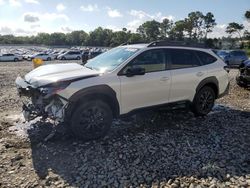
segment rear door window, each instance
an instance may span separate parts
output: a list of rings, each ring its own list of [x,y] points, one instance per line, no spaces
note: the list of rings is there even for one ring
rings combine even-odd
[[[139,55],[134,59],[130,62],[127,68],[133,66],[139,66],[146,69],[144,70],[147,72],[153,72],[166,70],[165,55],[164,51],[161,49],[152,49],[154,50],[150,50],[146,51]]]
[[[171,69],[177,69],[188,68],[200,66],[201,64],[194,51],[193,50],[177,49],[170,49],[167,51],[169,51],[171,59]]]

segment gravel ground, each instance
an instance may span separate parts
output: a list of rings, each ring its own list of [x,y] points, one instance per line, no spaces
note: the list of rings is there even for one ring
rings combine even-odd
[[[174,187],[250,187],[250,90],[238,87],[235,83],[236,69],[230,72],[231,81],[230,94],[219,100],[210,114],[203,118],[196,118],[190,112],[183,110],[171,111],[146,112],[130,118],[115,121],[109,134],[104,139],[88,142],[82,142],[65,133],[64,129],[59,127],[55,136],[46,142],[44,140],[53,127],[49,122],[42,122],[38,120],[28,124],[24,122],[20,114],[21,106],[17,96],[14,81],[17,75],[23,75],[33,68],[30,62],[13,63],[0,63],[0,187]]]

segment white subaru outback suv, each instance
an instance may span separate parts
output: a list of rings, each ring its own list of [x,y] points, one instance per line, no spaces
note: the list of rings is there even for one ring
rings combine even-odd
[[[73,133],[78,137],[87,140],[101,137],[105,135],[108,131],[114,118],[130,114],[139,110],[168,105],[177,105],[184,104],[188,105],[194,114],[201,116],[208,114],[211,110],[216,99],[228,93],[229,86],[228,71],[226,65],[212,50],[191,45],[178,45],[160,41],[148,44],[143,44],[125,45],[117,47],[88,61],[84,66],[75,63],[63,64],[45,65],[35,69],[26,75],[24,79],[20,77],[16,79],[19,95],[23,98],[28,98],[28,102],[24,101],[23,110],[24,116],[27,120],[31,120],[39,116],[52,119],[58,122],[63,122],[70,127]]]

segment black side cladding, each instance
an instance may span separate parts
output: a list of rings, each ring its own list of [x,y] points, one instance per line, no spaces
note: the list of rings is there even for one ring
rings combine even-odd
[[[219,94],[218,91],[219,93],[219,83],[216,77],[214,76],[210,76],[212,77],[208,77],[202,80],[199,84],[196,89],[196,93],[203,87],[206,85],[211,85],[215,91],[216,97],[217,98]]]
[[[70,118],[77,104],[78,106],[79,104],[79,102],[86,100],[99,99],[103,100],[109,104],[112,110],[113,114],[114,117],[118,117],[120,112],[119,104],[117,99],[116,92],[111,88],[107,85],[96,85],[98,86],[93,86],[80,90],[71,96],[69,100],[69,104],[66,110],[66,117],[64,118]]]

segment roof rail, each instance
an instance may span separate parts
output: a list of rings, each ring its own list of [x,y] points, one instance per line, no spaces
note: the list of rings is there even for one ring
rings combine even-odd
[[[164,46],[174,46],[189,47],[203,48],[207,48],[207,45],[203,43],[199,43],[184,41],[155,41],[150,43],[149,43],[147,47],[151,47]]]

